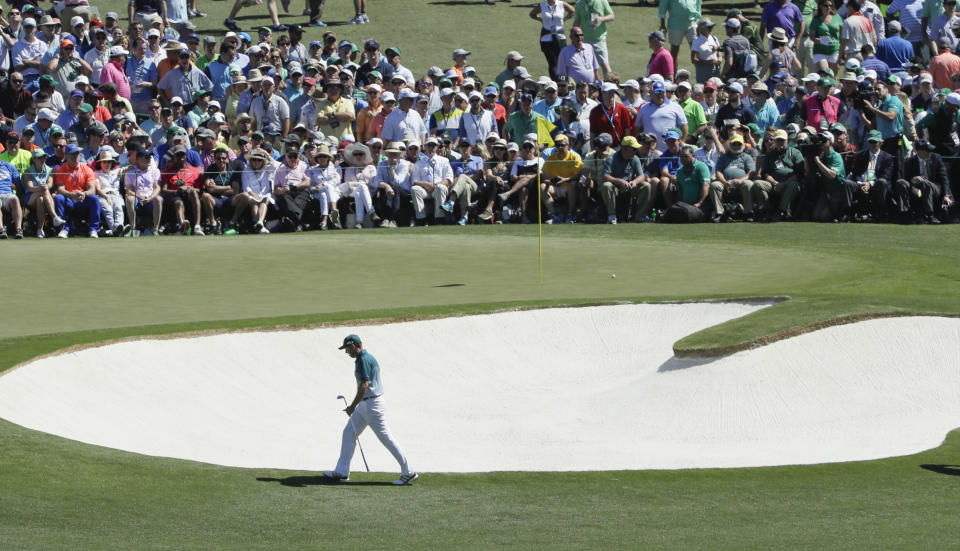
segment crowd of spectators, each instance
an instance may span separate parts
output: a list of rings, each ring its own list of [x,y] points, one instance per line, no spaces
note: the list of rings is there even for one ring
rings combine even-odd
[[[102,21],[65,4],[50,14],[28,3],[0,18],[0,108],[4,118],[0,136],[0,237],[182,235],[505,222],[579,223],[813,220],[936,223],[956,221],[949,171],[957,164],[960,73],[960,17],[954,15],[956,0],[895,1],[883,16],[874,3],[770,0],[757,24],[735,7],[719,24],[701,16],[699,0],[660,0],[661,29],[647,34],[650,60],[646,68],[619,66],[606,48],[607,24],[616,20],[607,0],[545,1],[529,12],[541,24],[540,45],[550,74],[532,77],[519,51],[506,52],[502,73],[482,76],[469,64],[471,52],[457,47],[446,63],[417,76],[404,65],[402,47],[367,38],[356,44],[328,30],[319,40],[304,44],[301,27],[261,28],[254,34],[230,31],[221,39],[195,34],[188,18],[171,25],[167,11],[142,13],[133,2],[124,27],[112,11]]]

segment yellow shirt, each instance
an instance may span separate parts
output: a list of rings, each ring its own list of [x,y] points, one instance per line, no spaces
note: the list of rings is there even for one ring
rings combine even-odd
[[[580,156],[576,153],[568,150],[565,155],[558,150],[547,158],[543,168],[544,174],[548,177],[572,178],[580,175],[583,167],[583,163]]]
[[[351,115],[355,115],[355,109],[353,101],[349,98],[341,97],[335,102],[331,102],[326,99],[322,100],[317,107],[317,117],[325,117],[337,113],[347,113]],[[346,134],[352,134],[352,126],[350,122],[338,121],[331,124],[324,124],[318,125],[318,129],[326,136],[336,136],[341,139]]]

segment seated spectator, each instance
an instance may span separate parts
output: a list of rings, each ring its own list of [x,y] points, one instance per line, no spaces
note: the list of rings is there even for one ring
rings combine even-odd
[[[96,179],[91,169],[85,164],[79,162],[79,148],[74,144],[68,144],[65,149],[65,156],[66,162],[54,171],[54,183],[56,190],[54,200],[57,216],[67,221],[58,234],[59,238],[68,238],[71,231],[71,216],[87,216],[87,235],[92,238],[97,238],[100,226],[100,203],[96,196]]]
[[[567,223],[574,223],[576,214],[584,199],[580,198],[582,194],[579,184],[583,163],[580,155],[571,150],[570,138],[561,134],[555,137],[556,150],[547,158],[543,168],[543,178],[547,181],[541,183],[542,188],[549,212],[553,219],[550,223],[562,222]],[[557,199],[566,199],[566,214],[561,218],[557,211]]]
[[[431,137],[426,140],[424,148],[425,155],[414,164],[411,180],[411,192],[417,225],[422,225],[426,223],[425,199],[428,195],[432,196],[435,202],[434,211],[434,220],[441,220],[444,216],[442,206],[446,201],[449,188],[453,182],[453,171],[449,161],[441,155],[437,154],[440,142],[436,137]]]
[[[97,183],[96,191],[100,205],[102,214],[107,227],[103,232],[105,236],[113,236],[122,237],[132,228],[124,224],[124,201],[120,194],[121,186],[121,170],[117,165],[117,156],[111,147],[104,147],[94,159],[97,165],[94,173]]]
[[[494,135],[494,140],[489,146],[492,154],[484,169],[485,179],[485,201],[483,210],[478,214],[478,218],[485,222],[493,222],[495,217],[495,208],[499,195],[510,189],[510,175],[512,164],[507,157],[507,141]]]
[[[202,220],[211,228],[210,232],[216,235],[222,233],[222,220],[227,219],[233,198],[237,195],[240,185],[239,174],[243,167],[242,161],[231,161],[229,156],[230,150],[224,146],[217,146],[214,150],[213,163],[207,167],[203,175],[204,183],[204,192],[201,199]]]
[[[368,146],[354,143],[346,147],[344,151],[344,163],[341,167],[342,173],[342,182],[339,186],[339,196],[354,198],[356,219],[352,229],[362,229],[368,212],[374,227],[381,222],[373,207],[372,196],[376,188],[375,180],[377,171]],[[436,161],[446,161],[437,155]],[[438,143],[436,138],[430,138],[434,144]],[[449,162],[446,166],[449,170]]]
[[[49,214],[54,230],[58,232],[65,224],[65,220],[57,216],[52,193],[53,187],[53,168],[46,164],[47,154],[42,148],[36,148],[31,155],[31,163],[20,178],[26,191],[24,204],[31,212],[35,213],[37,224],[37,238],[45,238],[44,228]]]
[[[888,153],[881,150],[882,136],[878,130],[870,130],[867,137],[868,148],[857,152],[853,157],[850,170],[844,183],[844,191],[848,196],[845,200],[854,206],[861,204],[866,204],[873,222],[885,222],[889,214],[889,206],[893,193],[893,183],[892,179],[894,162],[893,157]]]
[[[200,195],[203,183],[202,178],[203,170],[198,166],[194,166],[187,163],[187,148],[182,145],[176,145],[168,154],[169,159],[168,164],[163,173],[161,184],[165,202],[173,206],[175,219],[178,230],[176,235],[187,235],[190,228],[190,222],[186,214],[186,205],[189,204],[193,222],[192,231],[194,235],[203,236],[204,232],[200,224]]]
[[[939,213],[955,203],[945,163],[940,155],[933,152],[935,147],[925,140],[920,140],[914,146],[914,154],[906,159],[904,167],[903,178],[897,180],[895,186],[896,207],[901,222],[915,222],[931,224],[940,224]]]
[[[305,213],[311,198],[309,189],[310,180],[307,174],[307,164],[300,159],[299,151],[295,146],[286,150],[283,161],[276,172],[273,181],[273,192],[277,202],[282,228],[288,231],[300,231],[306,222]]]
[[[846,178],[845,166],[841,157],[833,148],[835,137],[829,131],[818,134],[823,141],[821,152],[817,155],[805,156],[805,180],[804,191],[808,205],[813,205],[811,216],[813,220],[822,221],[847,221],[852,204],[843,184]]]
[[[635,199],[634,222],[652,221],[649,216],[654,190],[659,184],[658,178],[648,178],[644,171],[642,162],[637,153],[642,147],[649,147],[649,144],[641,145],[635,137],[627,136],[621,142],[619,150],[614,154],[609,154],[604,161],[602,180],[599,186],[600,192],[607,214],[607,224],[618,224],[617,198]]]
[[[249,209],[253,223],[253,231],[262,234],[267,234],[271,232],[265,227],[265,220],[268,210],[275,202],[272,192],[272,179],[274,171],[274,161],[268,152],[260,148],[255,148],[247,157],[247,164],[241,175],[241,192],[234,197],[232,204],[235,210],[230,225],[231,229],[235,228],[242,215]]]
[[[22,222],[23,214],[21,205],[16,193],[21,181],[19,171],[9,162],[0,160],[0,239],[6,239],[8,235],[7,230],[8,225],[3,219],[3,213],[7,213],[14,235],[15,239],[23,239]]]
[[[799,195],[801,178],[803,177],[804,159],[800,151],[788,143],[788,136],[785,130],[780,129],[775,132],[772,147],[766,152],[752,189],[754,204],[759,206],[760,210],[767,214],[768,219],[773,222],[792,217],[792,208],[794,200]],[[776,210],[772,208],[773,198],[779,199]]]
[[[519,194],[519,205],[522,218],[527,223],[531,222],[527,206],[531,185],[535,191],[537,183],[540,178],[545,160],[538,155],[538,146],[535,134],[524,138],[519,157],[515,160],[512,166],[509,179],[511,186],[508,190],[497,195],[501,204],[505,204]]]
[[[746,153],[744,138],[739,134],[734,134],[729,140],[725,151],[718,159],[715,175],[715,182],[721,186],[723,196],[732,199],[738,197],[742,205],[744,221],[754,222],[753,189],[756,170],[754,158]]]

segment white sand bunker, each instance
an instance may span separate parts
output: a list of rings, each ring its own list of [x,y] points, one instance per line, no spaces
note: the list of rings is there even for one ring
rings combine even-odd
[[[235,466],[321,470],[335,465],[345,416],[337,394],[353,394],[352,360],[336,349],[345,333],[358,332],[382,366],[390,422],[413,467],[421,471],[586,470],[757,466],[859,460],[913,453],[939,445],[947,432],[960,424],[960,320],[929,317],[881,319],[826,329],[713,361],[673,360],[671,344],[692,332],[753,312],[764,305],[724,304],[666,304],[553,309],[392,324],[386,326],[230,334],[200,338],[127,342],[39,360],[0,377],[0,417],[27,427],[89,443],[142,453]],[[370,432],[360,437],[373,471],[396,471],[397,465]],[[363,469],[358,452],[353,467]]]

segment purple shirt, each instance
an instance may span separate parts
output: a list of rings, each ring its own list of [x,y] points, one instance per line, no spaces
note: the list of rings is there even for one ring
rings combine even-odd
[[[783,28],[788,39],[792,39],[796,33],[795,24],[803,23],[803,17],[801,11],[797,6],[790,2],[783,6],[776,0],[772,0],[764,6],[760,22],[766,25],[766,31],[770,32],[777,27]]]

